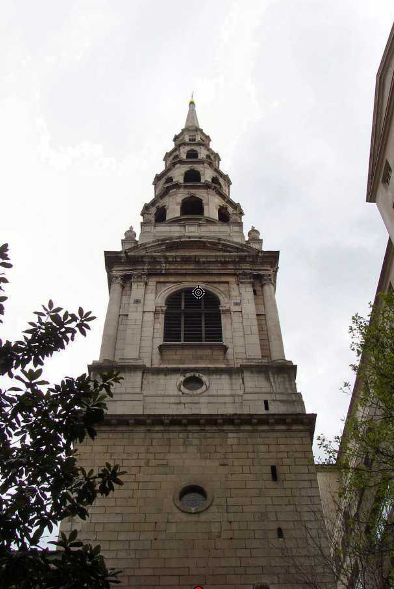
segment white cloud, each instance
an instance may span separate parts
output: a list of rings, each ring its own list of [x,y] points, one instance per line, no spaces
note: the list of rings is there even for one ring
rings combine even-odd
[[[1,4],[0,124],[1,192],[5,205],[0,221],[2,237],[10,243],[14,264],[5,334],[12,338],[21,330],[21,321],[50,296],[66,306],[90,308],[100,317],[93,335],[52,361],[49,371],[53,379],[84,371],[86,364],[97,358],[107,295],[102,250],[119,248],[124,231],[132,222],[138,231],[142,204],[152,198],[152,179],[161,170],[163,153],[172,147],[172,138],[184,123],[190,91],[194,90],[200,122],[223,159],[222,167],[233,179],[232,196],[244,206],[246,233],[253,222],[261,231],[266,249],[281,249],[277,296],[288,356],[299,364],[299,384],[310,412],[319,411],[317,431],[336,432],[348,400],[337,391],[347,377],[351,359],[345,334],[354,311],[368,312],[367,302],[373,298],[386,241],[386,232],[374,207],[364,202],[375,75],[393,18],[391,0],[337,3],[282,0],[270,1],[202,1],[192,9],[181,0],[170,0],[164,5],[153,1],[72,1],[63,3],[39,0]]]

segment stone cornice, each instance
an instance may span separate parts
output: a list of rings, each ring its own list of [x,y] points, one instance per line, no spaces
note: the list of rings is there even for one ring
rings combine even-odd
[[[169,173],[175,166],[179,164],[190,167],[196,164],[201,166],[208,165],[218,176],[232,184],[230,179],[228,175],[215,165],[213,161],[206,158],[207,157],[191,159],[182,158],[180,155],[179,158],[171,163],[165,168],[160,172],[156,174],[154,179],[153,184],[155,184],[169,174]]]
[[[175,365],[146,366],[142,361],[137,359],[130,361],[126,360],[110,362],[106,361],[102,362],[96,361],[88,366],[89,372],[123,371],[134,370],[143,371],[146,373],[176,373],[193,370],[202,371],[202,364]],[[293,378],[296,378],[297,366],[290,361],[276,362],[271,362],[264,359],[258,362],[254,360],[239,366],[215,365],[204,366],[204,372],[208,374],[212,371],[216,373],[219,372],[235,374],[240,374],[246,371],[251,371],[263,374],[275,372],[290,372]]]
[[[172,245],[179,245],[179,253],[175,254],[176,256],[182,255],[182,245],[188,247],[192,246],[196,247],[203,245],[206,250],[212,249],[212,254],[207,256],[207,259],[211,260],[213,254],[217,255],[224,256],[228,259],[234,258],[234,256],[242,256],[243,261],[256,263],[256,261],[276,261],[274,267],[271,262],[266,265],[265,272],[272,272],[273,268],[276,268],[279,260],[279,251],[273,250],[257,250],[249,245],[233,241],[225,238],[207,235],[180,235],[180,236],[156,238],[149,241],[132,246],[129,250],[125,251],[121,250],[112,250],[104,252],[106,262],[110,260],[116,261],[122,263],[128,261],[145,258],[149,260],[161,255],[167,260],[174,255],[168,248]],[[237,272],[251,269],[240,267]],[[194,254],[187,253],[187,257],[192,258]],[[203,257],[199,252],[196,256],[200,259]],[[262,272],[261,267],[258,272]]]
[[[293,429],[300,430],[307,430],[313,440],[316,418],[316,414],[264,414],[257,414],[252,414],[140,414],[106,414],[103,424],[97,427],[124,426],[130,428],[140,427],[149,428],[158,428],[162,429],[171,427],[200,428],[212,427],[216,429],[236,428],[243,427],[250,429],[253,428],[267,428],[267,431],[278,429],[285,431]]]
[[[394,73],[390,79],[386,81],[390,83],[390,88],[385,109],[383,112],[382,98],[384,90],[384,82],[390,60],[394,60],[394,25],[393,25],[387,42],[377,74],[376,81],[371,139],[368,176],[367,185],[367,194],[366,198],[367,202],[375,202],[376,196],[374,193],[379,171],[382,163],[381,160],[386,145],[388,133],[394,110]]]
[[[145,272],[149,275],[163,275],[163,264],[165,264],[165,274],[170,274],[176,276],[194,275],[225,276],[237,274],[240,266],[250,270],[254,276],[258,278],[260,274],[267,270],[266,266],[271,263],[273,266],[277,259],[266,257],[262,260],[257,260],[242,254],[228,254],[214,253],[210,255],[182,254],[163,254],[159,253],[151,255],[131,256],[125,263],[121,258],[111,259],[107,259],[107,271],[112,272],[113,268],[125,275],[131,275],[133,271],[141,271]]]
[[[156,203],[162,201],[168,193],[174,190],[183,191],[188,191],[192,190],[194,192],[204,190],[210,190],[210,191],[220,195],[226,203],[230,203],[235,209],[237,205],[226,193],[222,188],[213,183],[208,180],[204,180],[206,181],[191,183],[182,183],[177,181],[163,185],[162,189],[158,191],[152,200],[146,205],[149,207],[153,207]]]
[[[178,134],[174,135],[173,142],[174,140],[174,143],[181,137],[184,132],[188,129],[196,130],[195,128],[185,127],[184,127]],[[204,131],[200,126],[198,129],[205,138],[206,141],[211,142],[211,140],[210,136],[206,133]],[[195,143],[197,142],[193,142],[185,141],[185,143]],[[179,143],[175,144],[178,145],[178,144]]]

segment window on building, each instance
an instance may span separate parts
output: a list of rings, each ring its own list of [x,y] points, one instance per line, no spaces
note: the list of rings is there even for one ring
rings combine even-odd
[[[392,173],[392,169],[388,161],[386,160],[383,171],[382,180],[382,182],[388,186],[389,186],[391,178]]]
[[[202,506],[206,503],[207,499],[207,495],[205,491],[202,487],[194,485],[190,485],[182,490],[180,494],[180,501],[184,507],[188,507],[194,509]]]
[[[178,291],[167,298],[164,326],[164,342],[222,342],[222,335],[221,316],[219,307],[220,301],[213,293],[206,291],[205,295],[200,299],[196,299],[191,288],[182,291]]]
[[[201,175],[199,171],[197,170],[187,170],[184,175],[184,182],[187,183],[201,182]]]
[[[283,528],[279,527],[277,529],[277,537],[280,538],[284,538]]]
[[[198,154],[197,150],[193,149],[191,149],[187,151],[186,155],[186,159],[198,159]]]
[[[218,176],[214,176],[211,181],[212,183],[221,188],[222,186],[218,178],[216,177]]]
[[[183,200],[181,206],[181,216],[188,215],[195,215],[202,216],[204,213],[203,201],[199,198],[194,196],[190,196]]]
[[[189,135],[189,142],[195,142],[196,140],[196,135]]]
[[[166,219],[166,207],[162,206],[157,209],[155,215],[155,223],[161,223],[165,221]]]
[[[173,182],[173,178],[172,176],[168,176],[165,180],[164,184],[168,184]]]
[[[224,207],[220,207],[218,211],[218,220],[221,222],[228,223],[230,219],[230,216],[226,207],[222,206]]]

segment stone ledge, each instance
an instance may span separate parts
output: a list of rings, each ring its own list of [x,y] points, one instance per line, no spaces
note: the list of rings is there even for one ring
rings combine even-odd
[[[177,365],[171,364],[162,364],[158,366],[147,366],[141,359],[124,359],[119,361],[94,361],[88,366],[89,372],[100,371],[121,371],[125,369],[135,369],[146,372],[172,372],[176,373],[191,369],[202,370],[201,364],[181,364]],[[217,371],[241,374],[249,370],[262,373],[268,373],[272,370],[292,373],[295,379],[297,371],[297,366],[290,361],[279,362],[279,361],[274,362],[264,359],[247,362],[243,361],[240,365],[235,366],[219,364],[210,364],[203,367],[206,372]],[[200,343],[199,345],[211,347],[215,346],[227,348],[223,343]],[[186,343],[165,343],[164,345],[174,346],[195,345]]]
[[[123,359],[119,361],[101,360],[103,361],[93,361],[88,367],[89,375],[91,372],[114,371],[120,372],[126,368],[135,368],[139,370],[146,369],[146,364],[140,359]]]
[[[285,430],[298,426],[308,429],[311,436],[313,439],[316,418],[316,414],[201,414],[123,414],[119,415],[113,414],[107,414],[102,425],[107,426],[125,426],[134,427],[138,426],[149,427],[177,427],[181,426],[185,427],[194,426],[202,427],[207,426],[221,427],[232,426],[250,426],[254,427],[259,426],[264,426],[268,428],[274,428],[278,425]]]

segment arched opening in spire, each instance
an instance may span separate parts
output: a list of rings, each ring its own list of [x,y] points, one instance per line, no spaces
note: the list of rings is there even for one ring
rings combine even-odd
[[[191,149],[187,151],[186,155],[186,159],[198,159],[198,154],[197,150]]]
[[[181,207],[181,216],[188,215],[197,215],[202,216],[204,213],[203,201],[199,198],[194,196],[186,197],[182,202]]]
[[[201,182],[201,175],[199,171],[197,170],[187,170],[184,175],[184,182],[187,183]]]
[[[230,216],[228,211],[226,207],[225,206],[221,206],[218,211],[218,220],[221,222],[228,223],[230,219]]]
[[[166,208],[167,207],[163,206],[157,209],[155,213],[155,223],[161,223],[165,221],[166,221]]]
[[[168,184],[173,182],[173,177],[171,176],[169,176],[165,179],[164,184]]]
[[[222,186],[217,176],[213,176],[211,180],[212,183],[221,188],[222,188]]]

